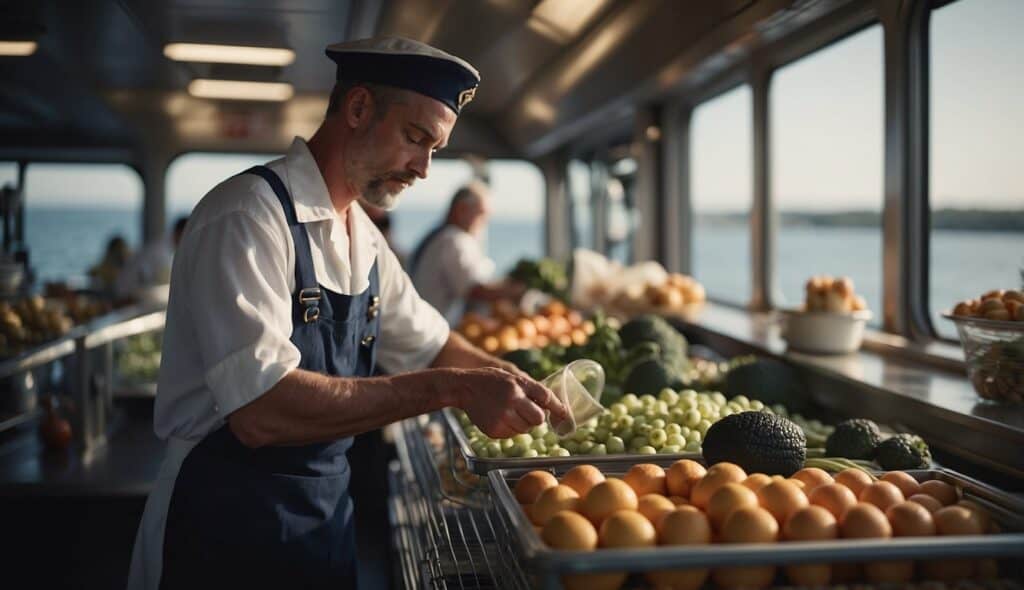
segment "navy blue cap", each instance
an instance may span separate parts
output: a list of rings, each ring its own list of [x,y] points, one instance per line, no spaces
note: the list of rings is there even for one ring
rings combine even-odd
[[[479,72],[466,61],[430,46],[413,40],[397,37],[379,37],[329,45],[325,52],[337,65],[337,79],[365,82],[402,88],[422,94],[440,101],[457,114],[472,100],[480,80]]]

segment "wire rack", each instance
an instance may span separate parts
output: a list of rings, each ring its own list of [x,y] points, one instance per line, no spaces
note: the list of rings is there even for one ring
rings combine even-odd
[[[439,436],[434,446],[430,443],[422,425],[416,420],[406,420],[396,426],[395,439],[399,460],[390,466],[391,488],[390,509],[399,566],[402,570],[398,578],[406,589],[525,589],[530,587],[518,562],[507,545],[499,544],[498,539],[509,538],[507,531],[498,528],[506,525],[491,505],[485,479],[470,483],[460,478],[453,466],[455,461],[444,438]]]

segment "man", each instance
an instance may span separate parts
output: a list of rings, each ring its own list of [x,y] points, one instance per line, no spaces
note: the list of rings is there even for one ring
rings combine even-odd
[[[451,325],[457,324],[468,303],[506,299],[516,299],[522,295],[524,287],[518,283],[492,282],[495,264],[483,250],[480,239],[487,225],[490,211],[486,186],[476,182],[459,189],[452,198],[445,221],[422,240],[412,256],[410,273],[421,296],[443,314]]]
[[[116,283],[116,292],[119,299],[133,299],[141,296],[145,289],[161,285],[165,285],[169,282],[174,253],[180,243],[187,221],[187,216],[181,216],[175,222],[172,229],[170,240],[163,240],[151,243],[140,249],[128,262],[118,275]]]
[[[547,389],[449,331],[442,317],[420,298],[358,202],[393,209],[402,190],[427,174],[433,152],[445,146],[461,109],[470,99],[479,81],[478,73],[463,60],[411,40],[388,38],[331,45],[326,52],[338,65],[338,77],[325,120],[308,143],[296,138],[285,157],[227,180],[210,191],[193,211],[174,262],[154,420],[156,433],[169,443],[156,488],[148,500],[135,547],[129,585],[133,588],[285,587],[290,588],[355,588],[354,540],[346,453],[353,435],[404,418],[450,406],[462,408],[489,436],[506,437],[543,422],[545,409],[556,419],[566,411]],[[370,377],[377,361],[394,376]]]

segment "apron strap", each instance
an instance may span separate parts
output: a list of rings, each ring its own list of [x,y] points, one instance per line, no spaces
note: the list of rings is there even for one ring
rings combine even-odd
[[[316,278],[308,235],[303,223],[298,222],[292,198],[279,176],[267,166],[257,165],[244,172],[258,175],[269,184],[282,206],[291,233],[295,251],[295,284],[299,303],[304,307],[303,319],[307,324],[319,318],[319,304],[321,292]]]

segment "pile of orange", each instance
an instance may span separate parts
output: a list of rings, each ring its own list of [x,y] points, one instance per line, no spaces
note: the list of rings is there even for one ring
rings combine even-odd
[[[492,305],[490,317],[471,312],[464,315],[456,331],[492,355],[523,348],[542,348],[550,344],[557,344],[561,346],[582,345],[594,331],[594,324],[584,318],[578,311],[570,309],[562,302],[554,300],[543,306],[534,314],[524,314],[514,302],[502,299]]]
[[[576,466],[559,480],[547,471],[531,471],[515,482],[514,494],[543,540],[553,549],[590,551],[600,548],[653,547],[657,545],[703,545],[713,543],[767,543],[779,541],[817,541],[841,538],[880,538],[941,535],[973,535],[997,531],[986,510],[970,500],[961,500],[958,488],[936,479],[920,483],[905,472],[889,472],[877,480],[863,470],[849,469],[832,476],[821,469],[805,468],[789,478],[748,473],[733,463],[719,463],[707,469],[692,460],[679,460],[666,470],[654,464],[637,464],[620,478],[606,476],[593,465]],[[805,564],[784,566],[783,571],[791,584],[815,586],[863,580],[879,583],[905,583],[916,577],[949,581],[973,577],[996,577],[995,560],[948,559],[940,561],[887,561],[867,563]],[[775,581],[777,566],[755,566],[644,572],[654,588],[697,589],[710,578],[721,588],[766,588]],[[566,589],[611,590],[620,588],[628,576],[625,572],[563,576]]]

